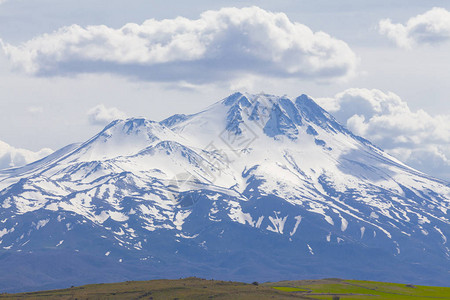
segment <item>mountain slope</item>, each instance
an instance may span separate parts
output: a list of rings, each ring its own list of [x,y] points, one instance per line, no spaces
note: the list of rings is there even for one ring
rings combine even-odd
[[[408,167],[361,137],[355,136],[305,94],[292,101],[285,97],[236,93],[194,115],[175,115],[159,123],[143,119],[116,120],[85,143],[69,146],[38,162],[19,169],[0,171],[0,267],[11,271],[2,276],[10,281],[3,288],[19,289],[19,282],[11,279],[17,270],[40,269],[41,275],[29,273],[26,289],[86,283],[79,275],[88,273],[92,281],[103,281],[188,276],[192,275],[237,280],[277,280],[304,277],[356,277],[389,281],[410,280],[419,283],[444,284],[450,281],[450,251],[448,247],[450,192],[449,184]],[[42,266],[52,256],[59,257],[60,267]],[[22,261],[32,261],[25,267]]]

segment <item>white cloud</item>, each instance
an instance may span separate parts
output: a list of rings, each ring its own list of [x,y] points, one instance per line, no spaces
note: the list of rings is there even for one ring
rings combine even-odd
[[[44,148],[36,152],[31,151],[26,149],[15,148],[4,142],[0,140],[0,169],[3,169],[22,166],[40,159],[52,153],[54,151],[48,148]]]
[[[379,22],[379,32],[395,42],[400,47],[407,48],[411,48],[416,45],[425,44],[438,44],[450,40],[450,12],[443,8],[438,8],[436,7],[423,14],[410,18],[405,25],[401,24],[395,24],[389,19],[384,19]]]
[[[314,32],[308,27],[302,24],[290,21],[284,13],[272,13],[257,7],[246,8],[223,8],[217,11],[207,11],[201,14],[200,18],[194,20],[181,17],[162,20],[150,19],[141,24],[128,23],[118,30],[103,25],[83,27],[76,25],[61,28],[55,32],[38,36],[18,46],[2,42],[3,48],[13,65],[31,74],[46,76],[93,72],[110,72],[151,81],[189,81],[193,83],[203,83],[233,79],[241,75],[260,74],[264,76],[319,79],[346,78],[354,73],[359,60],[345,42],[334,38],[323,32]]]
[[[112,121],[118,119],[122,119],[126,118],[126,114],[118,109],[114,107],[109,108],[105,107],[102,103],[92,108],[87,112],[89,123],[93,125],[98,125],[102,126],[106,125]]]
[[[356,134],[361,135],[413,167],[435,176],[450,180],[450,115],[438,115],[432,116],[423,110],[411,111],[406,102],[397,95],[391,92],[385,93],[379,90],[359,89],[353,88],[337,94],[332,98],[326,98],[318,99],[318,103],[328,110],[341,122]]]

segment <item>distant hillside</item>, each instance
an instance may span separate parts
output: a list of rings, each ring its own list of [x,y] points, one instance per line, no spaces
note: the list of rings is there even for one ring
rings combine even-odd
[[[406,299],[450,299],[450,287],[437,287],[367,281],[334,279],[287,281],[259,284],[255,282],[251,284],[238,282],[210,280],[192,277],[184,279],[173,280],[131,281],[109,284],[98,284],[75,287],[59,290],[17,294],[0,294],[0,299],[156,299],[273,299],[391,299],[395,300]]]

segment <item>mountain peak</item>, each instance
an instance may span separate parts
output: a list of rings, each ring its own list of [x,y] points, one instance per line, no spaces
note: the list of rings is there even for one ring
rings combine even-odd
[[[249,107],[257,103],[266,105],[270,106],[278,102],[283,99],[290,99],[286,96],[278,96],[270,94],[261,93],[257,94],[253,94],[244,92],[236,92],[225,98],[219,102],[227,106],[239,105],[242,107]]]
[[[340,124],[328,113],[323,109],[310,97],[304,94],[298,97],[293,102],[288,96],[278,96],[267,94],[253,94],[237,92],[222,100],[220,104],[227,106],[227,120],[226,129],[236,134],[242,133],[241,123],[256,122],[262,127],[265,134],[274,138],[281,135],[286,135],[289,139],[293,140],[297,138],[299,131],[302,131],[301,127],[305,127],[318,126],[332,133],[352,134],[345,127]]]
[[[237,93],[234,93],[222,100],[221,103],[222,103],[227,106],[231,106],[236,104],[240,104],[249,105],[251,104],[247,96],[246,98],[246,95],[249,95],[240,92],[235,92]]]

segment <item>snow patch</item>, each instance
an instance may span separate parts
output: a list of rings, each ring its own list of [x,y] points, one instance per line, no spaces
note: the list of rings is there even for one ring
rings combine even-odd
[[[187,239],[193,239],[199,236],[199,234],[195,234],[191,236],[187,235],[183,233],[181,233],[176,236],[181,237]]]
[[[345,232],[348,226],[348,222],[344,217],[340,216],[341,220],[341,231],[344,232]]]
[[[443,244],[444,246],[447,242],[447,238],[443,233],[441,229],[436,226],[434,226],[434,229],[439,232],[443,240]]]
[[[109,211],[108,213],[112,220],[119,222],[124,222],[128,220],[130,218],[124,214],[120,212],[114,211]]]
[[[264,220],[264,216],[260,216],[257,221],[255,226],[256,228],[260,228],[261,225],[263,220]]]
[[[395,241],[394,240],[394,244],[396,245],[396,251],[397,251],[396,255],[399,255],[401,253],[399,243]]]
[[[296,221],[296,222],[293,229],[290,233],[290,236],[293,236],[297,230],[298,227],[302,219],[302,217],[301,216],[297,216],[295,217],[294,217]]]
[[[267,230],[278,233],[283,234],[284,226],[287,219],[287,216],[283,217],[285,218],[280,218],[279,216],[279,212],[275,212],[274,210],[274,213],[275,217],[270,216],[268,217],[272,224],[272,226],[268,225],[267,228]]]
[[[326,215],[325,214],[324,218],[330,225],[334,226],[334,222],[333,220],[330,216]]]
[[[13,231],[13,228],[9,230],[8,231],[5,227],[4,229],[0,230],[0,238],[1,238],[7,234]]]
[[[58,207],[59,207],[57,203],[52,203],[48,205],[44,208],[51,211],[58,211]]]
[[[38,221],[37,226],[36,224],[36,229],[39,230],[39,229],[44,227],[45,226],[49,223],[50,219],[46,219]]]
[[[185,210],[187,211],[178,211],[175,215],[175,219],[173,222],[177,230],[182,230],[182,227],[185,221],[189,215],[193,212],[189,210]]]

